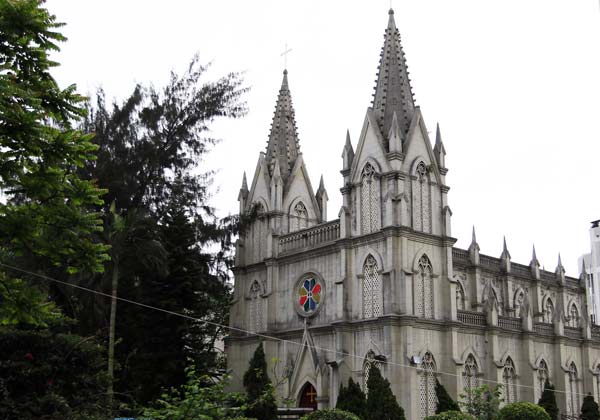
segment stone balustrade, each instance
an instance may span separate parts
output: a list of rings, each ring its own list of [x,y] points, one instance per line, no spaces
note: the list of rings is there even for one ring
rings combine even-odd
[[[325,223],[284,235],[279,237],[279,249],[282,253],[309,248],[312,248],[319,245],[337,240],[340,236],[340,223],[338,219],[330,222]]]
[[[553,336],[554,334],[554,325],[549,323],[545,323],[538,322],[534,323],[534,331],[539,334],[549,336]]]
[[[582,333],[581,328],[578,328],[565,326],[564,329],[564,333],[566,337],[577,339],[581,339],[582,337]]]
[[[498,316],[498,326],[501,328],[517,330],[520,330],[522,325],[521,320],[520,318],[509,317],[505,316]]]
[[[457,310],[457,318],[459,322],[466,324],[480,326],[486,326],[486,318],[484,313],[477,312],[471,311]]]

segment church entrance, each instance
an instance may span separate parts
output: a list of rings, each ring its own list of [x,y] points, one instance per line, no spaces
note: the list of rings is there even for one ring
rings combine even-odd
[[[304,408],[311,408],[316,411],[317,407],[317,394],[316,390],[312,384],[307,382],[302,389],[300,394],[299,407]]]

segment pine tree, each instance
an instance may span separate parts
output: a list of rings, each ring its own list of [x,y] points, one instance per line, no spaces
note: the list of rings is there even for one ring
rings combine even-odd
[[[247,417],[255,418],[259,420],[277,420],[277,406],[274,397],[274,390],[267,371],[267,364],[262,342],[261,342],[251,358],[248,369],[245,373],[243,379],[243,384],[246,390],[248,402],[248,407],[245,413]]]
[[[436,385],[435,389],[436,395],[438,402],[436,410],[436,414],[448,411],[460,411],[459,404],[451,398],[444,386],[436,379]]]
[[[545,409],[545,410],[549,415],[552,420],[558,420],[559,416],[559,411],[556,400],[555,391],[554,393],[555,387],[546,379],[543,392],[539,401],[538,400],[538,405]]]
[[[600,413],[598,404],[594,400],[593,395],[589,394],[584,397],[583,403],[581,408],[581,412],[580,419],[583,420],[600,420]]]
[[[349,378],[348,387],[344,387],[343,383],[340,385],[340,389],[336,405],[336,408],[342,410],[350,412],[361,418],[365,418],[366,406],[366,398],[364,393],[358,383],[354,382],[352,378]]]
[[[368,392],[366,406],[365,420],[405,420],[405,416],[403,408],[399,405],[394,395],[391,390],[390,384],[388,380],[383,378],[378,367],[372,364],[369,369],[369,377],[367,383],[367,388]]]

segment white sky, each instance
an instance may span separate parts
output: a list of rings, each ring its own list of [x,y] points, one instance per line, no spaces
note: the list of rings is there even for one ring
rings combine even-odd
[[[568,275],[578,275],[577,256],[589,251],[588,222],[600,218],[599,173],[600,141],[600,11],[598,0],[395,0],[393,9],[411,74],[413,90],[430,132],[439,120],[447,153],[449,203],[453,211],[452,235],[458,239],[457,246],[468,248],[474,224],[482,253],[499,257],[504,234],[514,261],[529,264],[534,241],[540,263],[553,272],[560,251]],[[90,93],[102,85],[108,96],[123,100],[138,82],[164,86],[172,69],[181,73],[196,52],[203,62],[214,62],[209,76],[215,79],[228,71],[242,71],[250,92],[246,97],[250,112],[244,119],[223,121],[212,125],[214,135],[223,139],[202,165],[220,170],[214,182],[220,188],[211,202],[223,214],[238,212],[237,197],[244,169],[251,182],[259,152],[264,150],[282,76],[284,43],[293,49],[288,58],[289,82],[294,104],[303,155],[315,190],[322,172],[329,195],[329,219],[336,217],[341,203],[341,153],[348,128],[355,148],[366,110],[370,104],[389,6],[388,0],[353,1],[343,0],[114,1],[83,1],[49,0],[45,6],[67,25],[61,30],[69,39],[54,58],[62,64],[54,73],[61,86],[76,82],[81,93]]]

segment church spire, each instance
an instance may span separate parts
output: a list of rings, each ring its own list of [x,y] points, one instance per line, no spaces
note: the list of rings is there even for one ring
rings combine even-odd
[[[394,113],[396,113],[401,132],[404,136],[407,132],[415,110],[415,105],[405,58],[401,45],[399,32],[395,25],[394,12],[390,8],[388,25],[384,35],[384,44],[382,49],[372,107],[383,135],[387,136],[390,130]]]
[[[266,160],[271,177],[274,172],[276,162],[278,162],[283,180],[286,181],[293,167],[299,152],[299,143],[295,119],[295,116],[288,84],[287,69],[283,71],[283,78],[282,83],[277,100],[267,147],[266,156]]]

